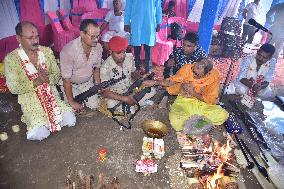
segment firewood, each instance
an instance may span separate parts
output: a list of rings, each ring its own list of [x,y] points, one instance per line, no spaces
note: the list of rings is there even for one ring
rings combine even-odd
[[[105,179],[103,174],[100,174],[99,176],[98,183],[98,187],[96,188],[101,189],[107,189],[106,185],[105,184]]]
[[[231,177],[225,176],[220,179],[221,183],[221,185],[222,185],[224,189],[236,189],[240,188],[238,186],[238,184],[235,177]]]

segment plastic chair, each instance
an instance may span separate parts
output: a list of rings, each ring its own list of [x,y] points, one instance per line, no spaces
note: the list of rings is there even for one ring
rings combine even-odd
[[[162,23],[160,27],[160,31],[157,33],[156,34],[156,44],[153,48],[152,55],[152,60],[153,64],[161,66],[164,65],[165,61],[167,61],[169,57],[173,50],[174,43],[170,41],[168,41],[169,27],[169,25],[168,18],[164,18]]]
[[[59,16],[59,17],[62,22],[64,29],[68,30],[66,31],[70,31],[74,32],[77,37],[78,37],[80,33],[79,28],[72,25],[70,20],[69,15],[64,9],[59,9],[57,12]]]
[[[70,31],[65,31],[62,27],[60,23],[59,19],[56,14],[50,11],[47,11],[47,16],[51,24],[53,33],[54,48],[55,52],[59,53],[61,51],[65,44],[66,44],[70,41],[76,38],[76,36],[74,32]]]

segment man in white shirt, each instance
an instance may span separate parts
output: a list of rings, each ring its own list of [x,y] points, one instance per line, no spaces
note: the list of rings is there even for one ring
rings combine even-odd
[[[257,52],[257,54],[248,56],[241,59],[240,68],[239,73],[235,81],[230,85],[233,85],[235,89],[236,94],[242,95],[247,94],[248,90],[251,89],[255,92],[255,96],[264,99],[271,97],[272,91],[269,85],[273,78],[275,70],[276,60],[272,57],[275,51],[275,47],[270,44],[263,44]],[[258,82],[257,79],[263,77],[263,79]]]
[[[246,41],[248,36],[248,43],[252,44],[253,40],[254,37],[253,37],[255,29],[255,27],[250,25],[249,25],[248,21],[251,19],[253,19],[257,20],[257,19],[261,12],[260,0],[254,0],[254,2],[249,3],[245,8],[242,15],[245,19],[245,21],[243,25],[243,30],[242,37],[243,41]]]
[[[102,52],[103,50],[101,46],[98,42],[99,39],[100,29],[97,23],[91,19],[86,19],[81,22],[80,27],[80,36],[66,44],[60,53],[60,65],[62,77],[62,81],[64,81],[60,83],[61,90],[63,91],[65,101],[68,102],[73,109],[78,112],[84,111],[83,105],[75,100],[74,97],[86,91],[95,85],[100,83],[100,69],[102,57]],[[99,100],[98,95],[94,95],[89,97],[85,103],[86,106],[91,109],[96,109],[99,104]]]
[[[101,28],[101,33],[108,25],[109,27],[109,31],[106,32],[102,37],[103,45],[106,50],[108,50],[108,43],[110,39],[114,36],[120,36],[128,39],[130,35],[129,33],[124,31],[124,11],[122,11],[122,4],[121,0],[113,0],[113,5],[114,9],[109,11],[106,16],[103,23],[100,28]]]

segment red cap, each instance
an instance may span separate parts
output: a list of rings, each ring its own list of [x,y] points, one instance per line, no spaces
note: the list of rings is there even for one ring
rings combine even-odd
[[[118,52],[122,51],[127,49],[128,45],[128,40],[125,38],[119,36],[115,36],[111,38],[109,42],[109,48],[111,51]]]

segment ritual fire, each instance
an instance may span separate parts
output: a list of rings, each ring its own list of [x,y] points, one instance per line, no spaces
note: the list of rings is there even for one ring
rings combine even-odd
[[[182,158],[180,164],[181,167],[185,172],[186,177],[189,188],[194,188],[219,189],[238,188],[236,181],[236,176],[239,172],[239,169],[236,165],[232,151],[234,146],[234,142],[232,141],[231,137],[227,137],[227,142],[223,145],[218,141],[214,141],[209,135],[197,136],[191,136],[183,134],[179,134],[178,137],[182,150]]]

